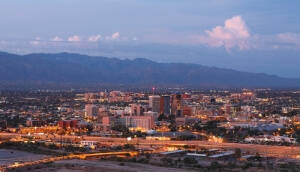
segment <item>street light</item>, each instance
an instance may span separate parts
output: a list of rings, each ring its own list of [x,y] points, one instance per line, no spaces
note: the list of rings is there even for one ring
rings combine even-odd
[[[129,145],[129,141],[131,140],[131,137],[127,137],[127,142]]]
[[[227,143],[229,141],[228,134],[228,129],[226,132],[226,137]]]
[[[135,137],[137,137],[138,141],[137,139],[138,150],[139,148],[139,139],[138,135],[135,135]]]

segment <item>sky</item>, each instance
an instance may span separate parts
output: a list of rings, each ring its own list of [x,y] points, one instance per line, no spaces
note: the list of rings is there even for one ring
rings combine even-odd
[[[191,63],[255,73],[263,73],[291,78],[300,78],[300,24],[299,20],[300,14],[300,0],[294,0],[285,1],[279,0],[139,0],[53,0],[49,1],[33,0],[0,1],[0,51],[18,54],[41,53],[55,53],[66,52],[83,54],[95,56],[114,57],[125,59],[145,58],[162,63]]]

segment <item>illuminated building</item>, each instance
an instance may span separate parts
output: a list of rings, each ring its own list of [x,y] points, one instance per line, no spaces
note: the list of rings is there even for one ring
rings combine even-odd
[[[98,111],[99,109],[96,105],[92,104],[87,104],[85,105],[86,117],[97,117],[98,115]]]
[[[147,112],[151,110],[150,106],[147,105],[133,104],[131,106],[131,112],[132,116],[142,116],[144,112]]]
[[[57,122],[58,126],[63,129],[77,128],[78,121],[76,120],[61,120]]]
[[[164,95],[160,97],[160,114],[164,113],[165,115],[169,115],[170,113],[170,96],[168,95]]]
[[[160,96],[156,95],[152,96],[149,96],[149,105],[152,109],[153,112],[158,112],[159,114],[160,110]]]
[[[182,114],[183,102],[182,95],[180,93],[176,93],[172,95],[171,100],[171,114],[175,115],[177,117],[181,117],[184,115]]]
[[[130,118],[131,124],[131,128],[135,130],[146,131],[154,128],[154,120],[152,116],[134,116],[136,117],[132,117]]]

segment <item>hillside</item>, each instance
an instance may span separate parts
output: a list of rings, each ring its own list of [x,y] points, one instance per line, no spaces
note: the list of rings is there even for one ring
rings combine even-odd
[[[65,53],[53,54],[38,54],[18,55],[0,52],[0,82],[41,82],[64,83],[89,84],[137,84],[141,85],[156,84],[181,84],[213,86],[258,87],[269,87],[278,88],[283,87],[287,88],[300,86],[300,79],[294,79],[284,78],[273,75],[251,73],[213,67],[208,67],[196,64],[174,63],[160,63],[140,58],[132,60],[127,59],[121,60],[117,58],[95,57],[85,55]]]

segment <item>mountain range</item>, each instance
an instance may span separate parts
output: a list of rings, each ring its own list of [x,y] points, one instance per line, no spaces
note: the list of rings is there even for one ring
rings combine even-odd
[[[300,78],[296,79],[279,77],[275,75],[270,75],[262,73],[256,73],[242,72],[234,70],[221,68],[204,66],[197,64],[175,63],[160,63],[142,58],[132,59],[134,60],[126,59],[122,60],[117,58],[98,57],[92,56],[68,53],[49,54],[39,53],[24,55],[17,55],[4,52],[0,52],[0,82],[40,82],[86,84],[120,84],[153,85],[158,84],[173,85],[171,84],[202,86],[248,87],[252,88],[257,87],[286,88],[296,88],[300,86]]]

